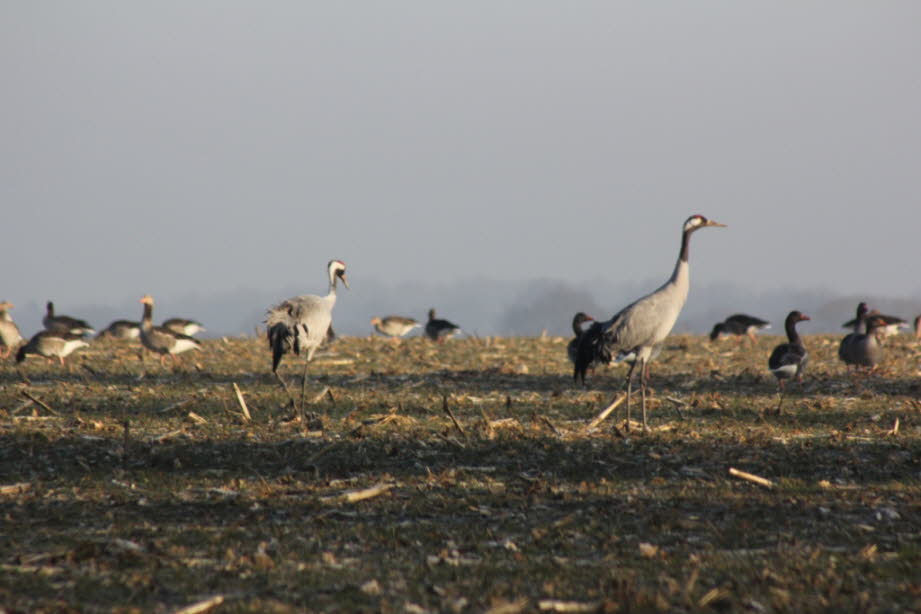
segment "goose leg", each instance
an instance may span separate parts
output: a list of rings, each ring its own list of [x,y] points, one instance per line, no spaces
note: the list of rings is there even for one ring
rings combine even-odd
[[[778,405],[775,412],[779,417],[782,412],[782,406],[784,398],[785,388],[783,380],[778,380],[779,392],[779,400]]]

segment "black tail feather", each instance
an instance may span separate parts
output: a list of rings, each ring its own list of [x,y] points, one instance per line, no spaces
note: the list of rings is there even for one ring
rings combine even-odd
[[[269,328],[267,332],[268,343],[272,353],[272,369],[273,373],[277,372],[277,368],[284,354],[291,350],[292,346],[291,340],[292,332],[289,327],[282,323],[276,323]]]
[[[16,363],[21,363],[25,359],[27,354],[25,344],[17,351],[15,359]]]
[[[581,336],[577,347],[573,378],[576,383],[581,382],[584,386],[586,371],[595,364],[609,364],[613,358],[609,347],[604,323],[594,322]]]

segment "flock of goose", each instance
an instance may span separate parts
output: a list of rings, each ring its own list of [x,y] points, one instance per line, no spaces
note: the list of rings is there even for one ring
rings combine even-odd
[[[626,414],[629,429],[634,370],[639,364],[643,427],[647,429],[646,402],[649,363],[657,356],[685,304],[689,289],[689,248],[691,235],[702,228],[726,226],[699,215],[693,215],[686,220],[682,228],[679,255],[671,275],[663,285],[631,303],[606,320],[597,321],[582,312],[576,314],[572,322],[575,338],[567,345],[567,353],[574,366],[574,379],[584,382],[587,371],[600,364],[623,361],[630,364],[626,377]],[[272,356],[272,372],[296,407],[288,385],[277,371],[284,354],[305,354],[300,406],[303,411],[308,366],[318,348],[333,336],[332,320],[338,281],[348,288],[345,262],[333,259],[327,266],[329,285],[326,296],[302,295],[284,300],[268,309],[266,320],[267,339]],[[8,312],[14,305],[0,301],[0,357],[8,356],[17,348],[16,361],[21,362],[29,354],[58,358],[63,365],[65,357],[78,348],[88,345],[86,338],[95,332],[85,321],[55,313],[53,303],[48,302],[42,330],[25,343]],[[201,349],[201,344],[193,335],[204,330],[197,321],[173,318],[158,326],[152,323],[153,297],[146,295],[140,299],[144,312],[140,322],[120,320],[111,323],[100,335],[128,339],[139,338],[145,348],[160,355],[161,362],[187,351]],[[841,341],[839,357],[850,368],[875,367],[883,357],[877,336],[885,329],[905,325],[903,320],[868,310],[866,303],[860,303],[854,321],[848,323],[855,330]],[[785,319],[786,342],[775,347],[768,359],[768,369],[777,379],[782,401],[785,380],[802,377],[809,356],[795,326],[810,318],[795,309]],[[769,326],[767,321],[743,314],[736,314],[715,325],[710,335],[711,341],[726,336],[748,337],[754,344],[756,332]],[[398,343],[400,338],[423,325],[414,319],[394,315],[374,318],[370,322],[376,331]],[[461,331],[457,325],[438,317],[432,308],[423,329],[426,336],[436,342],[442,342]],[[916,334],[921,333],[920,315],[915,321]]]

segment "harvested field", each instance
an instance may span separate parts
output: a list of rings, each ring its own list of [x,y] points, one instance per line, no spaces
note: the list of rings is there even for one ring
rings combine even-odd
[[[811,359],[804,384],[790,384],[782,416],[772,414],[779,398],[765,362],[778,337],[760,337],[755,350],[728,341],[712,346],[703,337],[675,336],[652,367],[649,434],[626,429],[620,409],[592,430],[586,428],[621,387],[625,366],[615,366],[590,378],[587,389],[573,386],[563,338],[464,339],[439,346],[417,337],[395,346],[381,338],[342,338],[311,367],[312,420],[299,423],[270,372],[265,342],[251,338],[206,341],[204,353],[186,354],[180,369],[166,368],[128,342],[97,343],[72,357],[71,372],[37,359],[0,365],[0,604],[9,612],[176,612],[221,612],[370,611],[392,612],[861,611],[921,611],[921,348],[905,338],[888,341],[884,368],[873,375],[847,376],[835,358],[838,337],[806,336]],[[290,377],[300,373],[300,360],[287,356],[282,370]]]

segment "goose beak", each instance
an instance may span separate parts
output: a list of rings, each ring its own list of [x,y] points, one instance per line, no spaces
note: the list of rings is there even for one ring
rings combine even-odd
[[[808,316],[804,314],[802,314],[801,317],[801,321],[808,321],[812,319]]]

